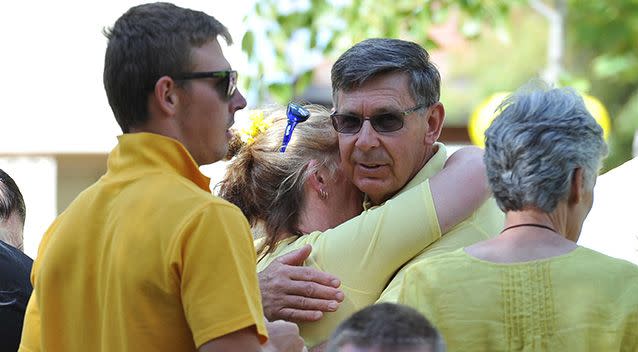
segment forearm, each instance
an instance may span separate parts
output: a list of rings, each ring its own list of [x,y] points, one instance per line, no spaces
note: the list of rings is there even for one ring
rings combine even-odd
[[[333,229],[320,234],[310,234],[317,237],[315,253],[308,261],[322,270],[336,274],[346,285],[365,292],[374,293],[381,290],[388,280],[403,264],[440,237],[439,228],[428,183],[427,181],[402,193],[380,206],[364,212],[359,216]]]

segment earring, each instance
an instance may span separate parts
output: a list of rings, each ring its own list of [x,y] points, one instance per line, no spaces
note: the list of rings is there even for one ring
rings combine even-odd
[[[321,199],[323,200],[327,199],[328,195],[328,194],[325,190],[321,189],[320,188],[319,194]]]

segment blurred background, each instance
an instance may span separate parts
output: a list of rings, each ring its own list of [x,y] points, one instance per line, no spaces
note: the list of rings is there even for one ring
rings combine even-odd
[[[204,11],[216,17],[229,28],[235,44],[224,48],[226,56],[240,75],[240,86],[248,101],[248,108],[236,115],[238,129],[246,124],[249,111],[271,103],[284,104],[292,100],[331,105],[330,69],[335,59],[354,43],[369,37],[394,37],[418,42],[429,51],[442,76],[442,101],[446,109],[446,121],[441,140],[454,147],[482,143],[482,132],[488,125],[499,99],[531,79],[543,79],[558,86],[572,86],[586,97],[592,113],[606,130],[610,153],[603,169],[604,173],[631,158],[637,142],[638,113],[638,1],[518,0],[271,0],[197,1],[174,1],[178,5]],[[101,32],[130,7],[145,1],[38,1],[8,2],[0,14],[0,30],[3,48],[0,68],[2,107],[0,149],[0,167],[13,176],[24,195],[27,207],[25,235],[25,252],[34,258],[42,234],[53,220],[83,190],[105,173],[107,153],[116,145],[116,136],[121,133],[111,113],[102,85],[103,56],[107,41]],[[224,162],[201,168],[216,184],[224,170]]]

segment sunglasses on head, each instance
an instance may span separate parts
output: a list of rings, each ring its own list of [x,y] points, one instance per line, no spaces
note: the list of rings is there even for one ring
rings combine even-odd
[[[183,73],[173,78],[176,80],[184,80],[201,79],[212,78],[212,79],[219,78],[223,79],[219,83],[220,88],[221,86],[222,97],[227,100],[231,98],[235,92],[237,87],[237,78],[238,76],[237,71],[231,70],[227,70],[223,71],[195,72],[187,73]]]
[[[427,106],[426,104],[419,104],[414,107],[404,111],[383,113],[369,117],[363,117],[353,114],[340,114],[335,112],[330,116],[335,130],[340,133],[347,134],[355,134],[359,132],[364,122],[368,119],[373,129],[377,132],[393,132],[399,130],[404,126],[404,117]]]

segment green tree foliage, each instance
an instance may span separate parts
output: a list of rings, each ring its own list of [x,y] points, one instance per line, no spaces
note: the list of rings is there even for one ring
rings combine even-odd
[[[528,5],[528,0],[259,0],[246,17],[247,30],[241,46],[256,69],[246,83],[250,89],[257,92],[258,101],[263,102],[267,97],[281,103],[301,94],[312,79],[312,69],[324,58],[332,60],[356,42],[372,37],[394,37],[415,41],[429,50],[436,49],[438,44],[430,34],[430,27],[447,21],[451,14],[462,14],[459,31],[468,38],[477,38],[488,29],[493,33],[508,32],[515,38],[529,38],[516,33],[530,28],[522,25],[520,14],[527,12],[531,16],[537,16]],[[546,0],[546,5],[554,6],[559,2],[567,5],[565,26],[566,46],[561,83],[575,86],[599,98],[608,107],[613,123],[610,155],[605,168],[611,168],[630,158],[632,137],[638,126],[638,4],[636,0],[587,1],[583,0]],[[506,49],[500,49],[506,57],[492,58],[491,71],[497,71],[499,59],[506,67],[511,58]],[[543,52],[535,57],[530,57],[527,61],[537,61],[542,68],[546,59]],[[510,53],[517,52],[522,45],[521,41],[512,41]],[[536,39],[542,43],[546,38],[537,34]],[[531,66],[528,62],[524,70],[529,74]],[[504,77],[503,73],[492,76]],[[490,88],[478,87],[482,91]],[[520,77],[510,81],[526,78]]]
[[[468,37],[476,37],[481,31],[483,26],[500,27],[504,26],[510,7],[524,0],[444,0],[438,1],[416,0],[258,0],[251,12],[246,18],[248,30],[242,39],[242,48],[247,54],[250,62],[257,67],[257,72],[248,82],[249,87],[258,90],[259,99],[263,100],[267,95],[282,103],[301,93],[311,80],[313,67],[294,64],[299,58],[316,54],[321,57],[335,58],[355,43],[370,37],[390,37],[407,39],[418,43],[429,49],[437,48],[437,44],[429,34],[427,29],[433,24],[438,24],[447,20],[450,13],[461,11],[464,15],[460,30]]]
[[[611,168],[623,162],[631,157],[631,144],[633,136],[638,126],[638,0],[618,0],[596,1],[570,0],[567,21],[569,51],[571,55],[568,61],[569,68],[577,75],[588,78],[592,94],[601,98],[610,111],[613,123],[612,139],[610,141],[610,154],[605,168]]]

